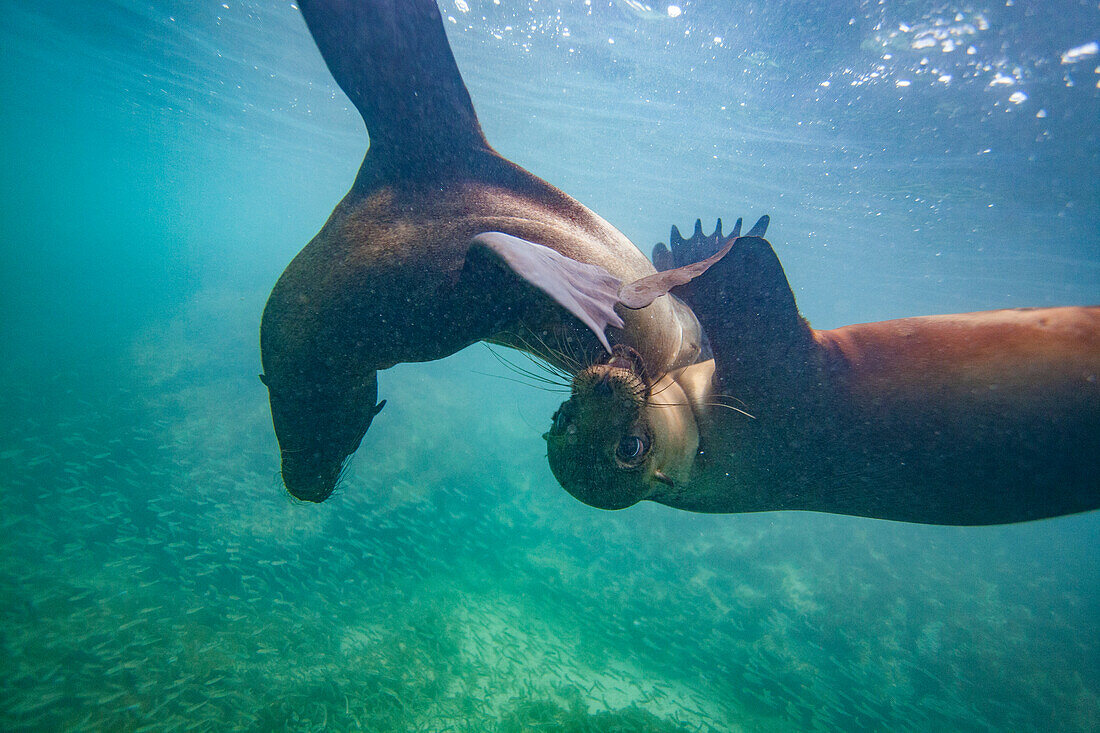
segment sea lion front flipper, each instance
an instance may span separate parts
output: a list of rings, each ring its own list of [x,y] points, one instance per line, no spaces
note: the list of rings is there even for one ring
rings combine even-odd
[[[683,286],[700,276],[729,253],[736,240],[734,240],[706,259],[676,268],[664,270],[622,286],[619,292],[619,300],[625,307],[636,310],[646,307],[659,297],[667,294],[674,288]]]
[[[602,267],[573,260],[548,247],[500,232],[486,232],[473,237],[464,268],[464,277],[470,277],[483,266],[485,257],[505,267],[517,276],[549,297],[589,327],[610,354],[611,348],[605,333],[607,325],[622,328],[624,324],[614,307],[619,300],[620,281]]]

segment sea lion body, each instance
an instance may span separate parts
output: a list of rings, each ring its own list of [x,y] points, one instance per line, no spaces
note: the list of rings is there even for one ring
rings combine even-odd
[[[663,408],[676,416],[650,420],[651,401],[628,383],[629,364],[606,360],[581,374],[547,437],[551,467],[565,488],[583,501],[604,508],[621,508],[644,499],[687,510],[705,512],[809,510],[933,524],[973,525],[1010,523],[1100,508],[1100,307],[1075,307],[1009,310],[911,318],[815,331],[799,316],[782,269],[765,239],[747,236],[737,241],[727,260],[690,285],[684,297],[700,318],[716,358],[650,378],[674,380],[684,397]],[[615,430],[590,418],[608,412],[613,404],[620,414]],[[622,460],[621,447],[630,453],[641,439],[648,453],[631,464]],[[673,424],[686,425],[698,440],[668,431]],[[581,457],[577,444],[597,446]],[[677,452],[660,447],[669,442],[682,448]]]
[[[264,328],[265,343],[279,331],[290,341],[295,333],[329,333],[308,347],[348,356],[361,344],[357,361],[362,370],[373,371],[401,363],[440,359],[491,335],[507,345],[530,348],[528,333],[550,330],[550,336],[571,337],[591,349],[596,340],[527,293],[486,293],[479,283],[462,279],[471,239],[481,232],[497,231],[544,244],[571,259],[600,265],[623,280],[635,279],[653,273],[647,259],[617,230],[558,190],[489,153],[483,181],[476,178],[433,182],[428,186],[380,184],[367,191],[352,190],[319,233],[283,272],[269,300]],[[664,329],[670,322],[679,326],[683,309],[668,298],[643,314],[624,313],[626,325],[616,337],[636,343],[655,364],[676,365],[684,340],[679,329]],[[504,174],[529,187],[525,192],[501,184]],[[550,351],[544,355],[553,362],[565,355]]]
[[[1100,308],[1051,308],[912,318],[814,332],[815,362],[802,384],[793,384],[770,399],[746,399],[752,417],[705,403],[715,398],[713,381],[696,397],[698,428],[703,437],[689,480],[672,490],[662,486],[651,499],[679,508],[709,512],[802,509],[935,524],[998,524],[1085,511],[1100,506],[1100,474],[1096,470],[1100,441]]]
[[[261,323],[262,379],[268,388],[274,425],[282,453],[282,474],[288,490],[297,497],[320,502],[332,492],[347,457],[354,452],[379,409],[376,371],[401,363],[440,359],[482,339],[530,350],[565,370],[577,371],[607,344],[603,323],[620,325],[611,338],[633,344],[651,363],[670,369],[697,360],[701,349],[698,323],[689,310],[672,298],[663,298],[644,310],[616,315],[608,304],[585,305],[602,274],[628,281],[656,272],[645,256],[616,229],[571,197],[496,154],[485,140],[448,45],[435,0],[303,0],[301,10],[329,68],[366,120],[372,141],[354,185],[313,240],[292,260],[270,294]]]

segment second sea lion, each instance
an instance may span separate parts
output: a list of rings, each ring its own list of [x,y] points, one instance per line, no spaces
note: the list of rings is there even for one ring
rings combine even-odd
[[[758,236],[723,238],[720,229],[707,239],[697,224],[695,237],[684,241],[674,229],[671,252],[659,246],[653,259],[666,268],[717,250],[710,269],[685,285],[658,275],[622,289],[623,300],[637,304],[672,287],[700,318],[715,359],[664,372],[648,367],[643,356],[622,347],[575,377],[572,397],[560,407],[547,437],[550,466],[562,486],[579,499],[598,508],[619,509],[646,499],[684,510],[707,512],[808,510],[932,524],[976,525],[1018,522],[1100,508],[1100,307],[1020,309],[902,319],[817,331],[801,317],[779,260],[766,240]]]

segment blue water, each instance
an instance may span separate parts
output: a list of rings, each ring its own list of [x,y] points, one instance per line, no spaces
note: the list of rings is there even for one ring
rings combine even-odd
[[[48,730],[731,730],[1100,731],[1100,514],[985,529],[930,527],[808,513],[698,516],[649,505],[609,514],[577,503],[555,484],[540,438],[560,397],[518,384],[480,345],[439,363],[399,366],[380,376],[388,406],[368,433],[340,492],[322,506],[291,503],[278,483],[278,453],[258,372],[258,320],[269,288],[350,185],[367,143],[359,118],[330,78],[292,2],[1,1],[0,38],[0,384],[0,728]],[[771,214],[770,234],[804,313],[818,328],[898,316],[1014,306],[1100,303],[1100,11],[1094,2],[680,2],[671,18],[667,3],[448,0],[442,6],[453,47],[489,139],[499,151],[588,204],[646,251],[675,225]]]

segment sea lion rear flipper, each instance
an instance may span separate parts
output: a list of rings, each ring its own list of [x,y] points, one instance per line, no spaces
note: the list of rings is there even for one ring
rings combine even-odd
[[[664,271],[624,286],[620,292],[620,300],[627,308],[641,307],[671,290],[694,311],[708,338],[717,362],[717,375],[720,381],[747,382],[764,388],[773,381],[774,364],[779,363],[798,369],[808,359],[812,344],[812,332],[800,314],[783,269],[769,242],[761,236],[771,220],[765,215],[754,225],[747,235],[723,240],[720,227],[709,237],[704,236],[698,223],[692,238],[684,241],[673,228],[671,259],[677,259],[677,249],[695,254],[721,244],[721,249],[704,260]]]
[[[548,247],[500,232],[485,232],[473,238],[464,268],[464,278],[475,278],[475,273],[483,270],[485,257],[504,267],[563,307],[591,329],[605,349],[612,351],[604,331],[607,326],[623,327],[623,321],[614,310],[621,282],[600,266],[580,262],[567,257]],[[484,287],[493,287],[488,281]]]
[[[754,237],[759,237],[763,238],[770,223],[770,215],[764,215],[758,220],[745,236]],[[739,234],[741,219],[739,219],[737,227],[732,236],[736,238]]]
[[[422,164],[464,158],[472,148],[489,149],[448,43],[440,12],[434,0],[300,0],[300,8],[309,29],[335,80],[361,114],[369,132],[371,161],[381,168],[403,167],[402,175],[408,177],[407,169]]]
[[[649,305],[658,297],[667,294],[673,289],[683,286],[702,275],[711,267],[727,255],[740,235],[742,219],[738,218],[731,233],[727,238],[722,235],[722,221],[718,218],[715,232],[708,237],[703,234],[701,220],[696,220],[693,236],[685,241],[675,224],[670,229],[670,250],[662,242],[654,246],[653,261],[659,272],[623,286],[620,292],[620,302],[629,309],[639,309]],[[763,237],[771,218],[766,215],[760,218],[746,236],[751,237]]]

